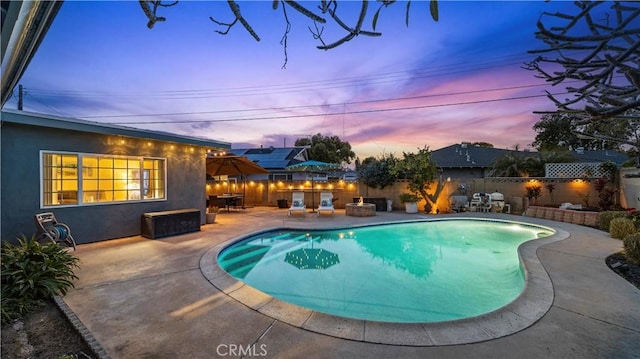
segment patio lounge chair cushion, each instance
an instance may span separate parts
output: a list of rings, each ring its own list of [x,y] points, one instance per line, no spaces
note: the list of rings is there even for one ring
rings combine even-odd
[[[321,199],[319,207],[317,209],[317,215],[319,216],[321,211],[330,211],[332,215],[334,214],[335,210],[333,204],[333,194],[330,192],[321,192],[320,197]]]
[[[306,213],[306,207],[304,203],[304,193],[302,192],[294,192],[292,195],[292,205],[289,209],[288,212],[288,216],[290,216],[292,212],[296,211],[301,212],[304,214]]]

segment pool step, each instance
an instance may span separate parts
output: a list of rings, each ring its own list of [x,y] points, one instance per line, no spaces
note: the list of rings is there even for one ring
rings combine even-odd
[[[249,254],[249,255],[257,248],[267,247],[273,249],[277,248],[282,246],[291,245],[291,241],[280,241],[276,243],[264,243],[264,240],[262,243],[258,242],[252,242],[248,243],[235,247],[228,248],[223,251],[223,257],[226,262],[232,261],[233,259],[238,258],[240,259]]]
[[[234,276],[242,278],[246,275],[265,254],[270,250],[270,246],[255,246],[249,251],[244,251],[245,253],[232,258],[231,260],[224,260],[225,265],[224,269]]]
[[[306,246],[309,242],[285,241],[270,246],[266,245],[246,245],[236,248],[230,248],[230,252],[226,252],[221,262],[224,264],[223,268],[235,277],[243,278],[259,261],[263,260],[268,261],[275,257],[282,256],[283,253],[295,250],[302,247]],[[317,237],[312,239],[314,241],[321,237]],[[269,252],[269,256],[264,256]]]
[[[292,242],[282,242],[275,245],[245,245],[238,248],[232,248],[229,252],[225,252],[221,262],[223,262],[225,268],[229,271],[231,271],[238,267],[238,264],[256,262],[260,261],[265,254],[270,251],[272,252],[270,257],[276,256],[285,251],[291,250],[290,249]],[[274,250],[284,246],[290,246],[287,248],[282,248],[282,250]]]
[[[252,247],[262,247],[267,246],[272,248],[276,248],[283,245],[287,245],[293,242],[297,242],[308,237],[305,235],[301,235],[282,241],[281,239],[286,236],[290,236],[290,234],[286,234],[284,235],[278,236],[278,243],[272,243],[270,239],[266,238],[252,241],[242,245],[225,249],[223,253],[225,260],[230,260],[235,257],[240,256],[252,251]]]
[[[307,244],[307,242],[291,241],[285,241],[270,245],[248,244],[243,245],[236,248],[230,248],[223,253],[223,261],[227,266],[236,262],[243,261],[247,258],[254,257],[254,252],[259,248],[268,248],[268,250],[272,252],[270,257],[276,256],[280,254],[284,251],[294,250]],[[281,246],[283,250],[278,250]],[[316,241],[318,238],[314,238]]]

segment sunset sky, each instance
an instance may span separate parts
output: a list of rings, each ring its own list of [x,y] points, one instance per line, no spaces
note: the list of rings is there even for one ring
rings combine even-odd
[[[225,30],[208,18],[230,23],[233,17],[225,1],[184,1],[156,13],[168,19],[148,30],[147,19],[137,1],[66,1],[21,80],[25,91],[24,110],[232,142],[232,148],[293,145],[295,139],[315,134],[336,135],[350,143],[359,158],[390,153],[414,152],[425,145],[435,149],[463,141],[485,141],[500,148],[525,147],[536,137],[531,127],[540,117],[533,110],[553,110],[553,105],[544,95],[545,89],[562,94],[564,88],[551,88],[522,66],[535,57],[526,51],[545,47],[534,35],[541,11],[575,13],[572,1],[525,1],[477,2],[439,1],[439,22],[431,20],[428,2],[412,1],[408,28],[405,24],[405,3],[382,10],[376,29],[384,35],[376,38],[360,36],[330,51],[319,50],[309,29],[315,24],[287,6],[291,29],[288,36],[286,64],[282,39],[286,26],[281,6],[274,12],[271,1],[238,2],[245,17],[262,39],[258,43],[238,23],[225,37],[214,30]],[[348,24],[355,24],[359,2],[340,2],[339,12]],[[332,42],[345,34],[330,23],[322,34],[326,43]],[[364,28],[371,29],[371,17],[380,4],[372,3]],[[4,108],[16,108],[17,93]]]

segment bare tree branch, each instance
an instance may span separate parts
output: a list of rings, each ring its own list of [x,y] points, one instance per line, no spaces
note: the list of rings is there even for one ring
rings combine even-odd
[[[149,20],[147,27],[152,30],[156,22],[166,21],[166,18],[162,17],[157,17],[156,12],[158,7],[168,7],[176,5],[179,2],[177,1],[167,4],[163,4],[161,0],[157,0],[149,1],[140,0],[139,3],[143,11]],[[153,9],[152,11],[150,5],[153,5]]]
[[[288,17],[285,6],[282,7],[284,16],[286,23],[286,28],[280,43],[283,46],[285,59],[282,68],[286,68],[286,65],[288,61],[288,55],[287,51],[288,47],[287,43],[288,37],[288,32],[289,34],[291,28],[291,24],[288,18]]]
[[[247,31],[256,41],[260,41],[260,38],[243,16],[240,10],[240,8],[236,1],[232,0],[228,0],[227,2],[231,10],[235,17],[235,20],[230,23],[223,23],[216,20],[212,17],[209,17],[211,21],[219,25],[225,26],[228,28],[224,31],[220,31],[216,30],[216,32],[221,34],[226,35],[235,24],[239,21]]]
[[[349,34],[331,44],[320,46],[317,48],[324,50],[328,50],[336,47],[350,40],[359,35],[374,36],[381,36],[382,34],[378,32],[363,31],[361,28],[367,13],[368,5],[368,0],[363,0],[362,2],[360,14],[358,21],[355,27],[353,29],[345,24],[336,13],[337,7],[337,2],[333,2],[336,4],[333,9],[328,6],[327,11],[335,22],[348,32]]]
[[[316,24],[314,21],[315,31],[309,27],[308,28],[312,35],[314,39],[320,41],[324,46],[325,44],[322,38],[322,35],[324,28],[318,28],[317,22]]]
[[[594,121],[618,118],[637,108],[640,102],[640,30],[638,19],[640,15],[640,3],[575,1],[578,11],[574,16],[561,13],[544,13],[538,22],[536,36],[547,45],[546,49],[529,51],[532,53],[553,53],[558,56],[554,58],[540,56],[524,67],[536,72],[536,77],[542,78],[555,86],[570,81],[580,81],[583,85],[566,88],[573,97],[560,99],[548,93],[548,97],[552,100],[560,113],[574,113],[581,112]],[[591,14],[609,4],[608,12],[598,21]],[[547,28],[542,21],[549,17],[551,22],[565,24]],[[632,116],[638,116],[638,112],[634,110]]]
[[[378,0],[382,5],[375,13],[372,21],[373,31],[363,29],[363,24],[368,14],[368,0],[362,0],[360,12],[357,21],[354,25],[350,25],[342,19],[337,10],[339,0],[319,0],[319,9],[321,14],[312,11],[310,6],[295,0],[271,0],[271,9],[277,10],[281,3],[283,9],[288,6],[314,22],[315,31],[309,26],[308,28],[315,40],[320,41],[319,49],[328,50],[341,45],[360,35],[374,37],[382,36],[381,32],[376,32],[375,29],[381,9],[399,3],[395,0]],[[215,31],[223,35],[227,35],[233,26],[239,22],[256,41],[260,41],[260,37],[243,15],[237,0],[227,0],[228,5],[234,17],[233,21],[227,22],[216,20],[213,16],[209,17],[212,22],[226,29]],[[177,1],[170,4],[163,4],[161,0],[139,0],[142,9],[149,20],[148,27],[152,28],[156,22],[167,20],[156,15],[157,8],[175,5]],[[333,24],[343,29],[347,34],[341,38],[328,44],[322,38],[324,28],[317,24],[328,24],[328,20],[332,20]],[[281,42],[285,48],[285,66],[287,61],[286,56],[287,36],[292,28],[288,15],[285,11],[286,30]],[[434,21],[438,21],[438,0],[429,0],[429,10]],[[409,6],[411,1],[407,1],[406,21],[408,25],[409,18]],[[328,13],[328,18],[323,16]]]
[[[326,20],[320,16],[315,14],[306,8],[300,5],[295,1],[288,0],[284,0],[285,3],[290,6],[294,9],[312,20],[316,22],[322,23],[326,23]]]

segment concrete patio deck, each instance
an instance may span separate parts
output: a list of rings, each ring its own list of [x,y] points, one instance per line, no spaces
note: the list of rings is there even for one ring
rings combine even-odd
[[[62,300],[104,350],[103,357],[120,358],[212,358],[216,357],[321,358],[458,358],[469,357],[506,358],[561,357],[594,358],[611,357],[640,358],[640,291],[610,270],[604,262],[606,256],[621,249],[623,244],[601,231],[571,224],[504,214],[462,214],[535,223],[559,229],[566,239],[546,242],[523,256],[537,257],[542,274],[534,277],[549,277],[553,287],[553,298],[532,296],[527,308],[534,308],[539,314],[511,308],[506,315],[490,317],[490,324],[476,323],[474,331],[460,330],[461,326],[447,327],[446,336],[471,344],[446,345],[441,332],[429,326],[405,325],[380,331],[379,323],[361,322],[354,333],[353,322],[325,315],[320,322],[309,319],[310,313],[286,306],[277,301],[267,311],[263,305],[251,307],[251,303],[265,299],[250,290],[244,292],[221,291],[208,280],[216,277],[212,254],[224,243],[244,234],[275,227],[322,228],[436,217],[400,212],[378,212],[375,217],[349,217],[339,210],[332,216],[287,216],[286,208],[256,207],[237,213],[220,213],[215,224],[204,225],[200,232],[154,240],[136,237],[79,245],[76,254],[81,260],[76,286]],[[505,324],[519,323],[509,332],[504,331]],[[326,331],[318,330],[319,323],[326,323]],[[421,341],[415,342],[416,333],[422,334]]]

